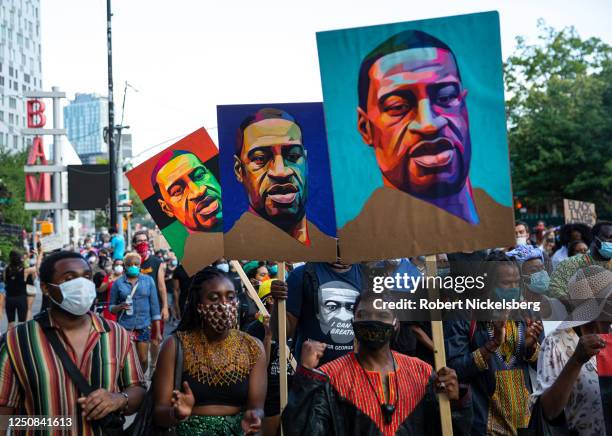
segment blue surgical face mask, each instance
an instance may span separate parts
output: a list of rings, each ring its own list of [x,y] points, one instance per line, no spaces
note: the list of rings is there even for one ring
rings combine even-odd
[[[544,294],[547,292],[550,282],[550,277],[545,269],[532,274],[529,282],[528,287],[531,291],[540,294]]]
[[[126,272],[127,276],[131,277],[135,277],[139,275],[140,271],[140,267],[136,265],[131,265],[133,266],[128,266]]]
[[[600,248],[599,246],[598,250],[601,256],[605,258],[610,259],[612,258],[612,242],[603,241],[599,238],[596,239],[600,242]]]
[[[495,287],[493,292],[495,297],[498,301],[505,301],[520,300],[520,294],[521,296],[520,288],[517,287],[513,288],[507,288]]]
[[[268,272],[269,270],[270,275],[277,275],[278,271],[278,266],[276,265],[272,265],[268,267]]]

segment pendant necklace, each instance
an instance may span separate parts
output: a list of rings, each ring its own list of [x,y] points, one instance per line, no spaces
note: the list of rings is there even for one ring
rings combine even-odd
[[[391,404],[386,402],[379,401],[378,395],[365,369],[358,358],[357,354],[355,354],[356,359],[363,372],[366,379],[375,396],[376,399],[380,406],[384,421],[386,425],[391,424],[394,412],[395,412],[399,396],[398,377],[396,369],[395,360],[392,355],[393,370],[394,374],[396,393],[395,404]]]

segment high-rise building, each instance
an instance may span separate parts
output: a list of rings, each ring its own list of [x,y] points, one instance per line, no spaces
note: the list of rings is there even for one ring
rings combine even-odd
[[[108,123],[108,103],[106,98],[93,94],[77,94],[74,99],[68,105],[64,107],[64,124],[67,131],[68,140],[73,146],[83,163],[94,163],[97,158],[108,154],[108,147],[104,140],[103,134],[104,128]]]
[[[16,151],[23,150],[28,144],[21,134],[21,129],[27,128],[26,111],[26,101],[23,96],[23,92],[42,89],[41,59],[40,0],[0,0],[0,145],[9,150]]]

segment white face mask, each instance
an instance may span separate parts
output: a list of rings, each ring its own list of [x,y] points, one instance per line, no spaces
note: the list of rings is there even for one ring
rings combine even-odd
[[[52,301],[67,312],[77,316],[81,316],[87,313],[94,301],[96,294],[95,284],[90,280],[83,277],[78,278],[58,284],[50,284],[54,286],[59,287],[63,297],[61,304],[56,302],[51,296],[49,296]]]
[[[520,237],[516,238],[516,245],[518,246],[523,245],[527,245],[527,238],[525,237]]]
[[[117,274],[122,274],[124,270],[124,267],[121,265],[116,265],[114,268],[114,272]]]
[[[218,270],[223,271],[221,272],[228,273],[229,271],[229,265],[225,263],[221,263],[216,266]]]

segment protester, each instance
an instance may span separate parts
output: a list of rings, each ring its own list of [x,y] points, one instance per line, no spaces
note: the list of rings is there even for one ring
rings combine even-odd
[[[528,224],[522,221],[517,221],[515,225],[515,229],[516,245],[514,246],[527,245],[532,245],[531,237]]]
[[[579,254],[567,259],[558,265],[552,275],[549,290],[549,296],[556,297],[563,301],[567,299],[567,285],[571,277],[581,268],[591,265],[598,265],[612,271],[612,222],[608,221],[600,221],[593,227],[592,232],[593,238],[591,243],[589,252],[585,254]]]
[[[29,279],[32,282],[34,276],[37,272],[37,265],[24,267],[25,258],[22,252],[17,250],[12,250],[9,255],[9,263],[4,272],[4,278],[6,297],[6,301],[5,305],[9,329],[15,325],[15,321],[19,322],[23,322],[27,320],[28,308],[27,284]],[[17,317],[14,316],[17,311]]]
[[[173,279],[174,275],[178,266],[178,260],[174,257],[168,255],[166,260],[165,277],[165,284],[167,292],[167,297],[170,314],[170,322],[174,323],[176,321],[180,318],[180,314],[178,308],[179,291],[180,291],[178,286],[174,286],[175,283]]]
[[[533,242],[535,246],[540,246],[543,244],[545,236],[546,230],[546,225],[544,221],[540,220],[534,228],[533,228],[535,236],[535,240],[531,241]]]
[[[553,270],[555,270],[561,262],[568,258],[568,245],[574,241],[583,241],[589,246],[592,241],[592,233],[590,227],[585,224],[579,223],[574,223],[572,224],[567,224],[561,227],[559,243],[560,247],[555,252],[552,258],[552,262]]]
[[[579,241],[575,241],[571,242],[568,246],[568,257],[572,257],[578,254],[586,254],[588,251],[588,246],[584,241],[580,240]]]
[[[552,257],[554,252],[555,238],[555,234],[554,230],[549,230],[544,233],[543,241],[542,242],[540,246],[539,244],[539,248],[543,250],[545,254],[549,257]]]
[[[580,269],[568,282],[568,296],[573,308],[568,320],[563,322],[544,340],[538,363],[537,387],[532,400],[539,398],[544,417],[551,422],[567,428],[580,436],[597,436],[606,434],[603,406],[597,369],[597,355],[605,348],[605,341],[598,335],[610,333],[610,322],[612,318],[612,302],[608,300],[612,294],[612,272],[595,265]],[[606,309],[606,299],[609,303]]]
[[[235,329],[237,317],[237,296],[233,285],[221,271],[210,267],[202,270],[193,277],[184,314],[175,334],[167,338],[162,347],[154,378],[155,410],[154,415],[156,424],[163,427],[176,427],[178,435],[203,435],[210,436],[236,434],[254,434],[260,432],[266,388],[266,358],[261,342],[247,334]],[[183,352],[182,371],[182,391],[175,390],[174,380],[177,340],[181,343]]]
[[[398,326],[394,313],[388,309],[373,309],[373,299],[386,297],[369,292],[357,298],[353,323],[358,352],[350,352],[315,369],[323,356],[326,345],[315,341],[304,341],[300,366],[294,378],[287,407],[283,414],[283,430],[286,435],[313,435],[338,436],[351,435],[396,434],[437,435],[441,434],[436,391],[445,391],[450,400],[457,400],[459,396],[456,373],[448,368],[441,368],[436,374],[430,365],[418,359],[400,354],[390,350],[391,337]]]
[[[103,282],[100,287],[98,294],[100,301],[104,303],[103,314],[103,318],[116,321],[118,316],[110,311],[111,291],[114,282],[120,278],[124,273],[124,263],[123,259],[115,259],[112,264],[112,272],[105,277]]]
[[[122,233],[118,232],[116,228],[111,228],[109,233],[111,237],[110,242],[112,250],[112,254],[113,260],[122,260],[124,256],[125,252],[125,239]]]
[[[267,371],[267,390],[264,407],[264,417],[262,425],[262,432],[263,436],[276,436],[278,430],[280,425],[280,349],[276,332],[277,329],[273,329],[270,324],[270,317],[262,314],[258,314],[257,319],[248,325],[246,331],[254,337],[262,341],[266,355]],[[259,285],[258,294],[269,314],[273,313],[275,306],[275,302],[271,290],[274,280],[266,280]],[[288,369],[288,381],[290,385],[293,369],[289,364]],[[286,343],[289,348],[292,348],[293,339],[289,336]],[[283,282],[275,282],[278,284]]]
[[[537,361],[540,346],[538,341],[543,329],[542,322],[524,322],[510,319],[508,313],[491,312],[490,319],[495,321],[445,321],[445,341],[448,365],[457,371],[460,383],[465,383],[471,385],[473,410],[474,414],[471,434],[475,436],[488,435],[517,435],[518,429],[527,427],[530,415],[528,401],[532,389],[529,373],[529,366]],[[496,251],[487,256],[483,265],[482,275],[486,278],[484,291],[489,298],[501,301],[520,300],[520,272],[517,263],[500,251]]]
[[[167,292],[165,281],[165,263],[156,256],[152,256],[147,231],[143,230],[134,233],[132,242],[134,248],[141,258],[141,273],[148,275],[152,278],[156,287],[159,305],[161,312],[161,318],[160,322],[155,324],[154,328],[158,328],[161,330],[152,332],[152,337],[158,337],[163,335],[164,329],[164,324],[169,318],[169,314]],[[159,343],[156,341],[151,343],[151,366],[154,370],[159,350]]]
[[[65,251],[49,255],[40,266],[40,280],[43,293],[49,297],[50,307],[35,318],[8,331],[0,346],[0,415],[6,416],[23,414],[57,418],[68,417],[74,421],[70,429],[65,428],[66,433],[82,435],[103,435],[115,425],[122,425],[121,416],[134,413],[139,407],[144,395],[144,378],[128,333],[114,322],[104,320],[89,310],[95,296],[91,267],[79,254]],[[49,340],[50,336],[58,337],[59,352],[74,363],[94,392],[84,396],[62,361],[60,356]],[[29,435],[40,434],[31,426],[24,434]],[[52,433],[58,434],[63,431],[57,426]],[[99,369],[105,369],[102,378],[99,373]]]
[[[362,268],[359,264],[349,265],[338,261],[334,263],[307,263],[293,270],[287,281],[287,288],[276,286],[271,289],[275,299],[287,299],[287,337],[296,337],[296,356],[298,360],[304,341],[311,340],[327,343],[327,348],[319,363],[324,364],[353,350],[354,335],[351,324],[353,317],[355,300],[362,290]],[[278,326],[274,316],[271,322],[272,326]]]
[[[141,273],[141,257],[136,253],[130,252],[124,257],[125,274],[116,280],[111,289],[110,304],[110,311],[118,316],[118,323],[131,333],[133,341],[136,342],[136,347],[140,364],[144,373],[146,373],[148,366],[149,343],[160,343],[162,339],[159,323],[161,318],[155,285],[151,277]]]
[[[7,266],[4,261],[3,262],[0,257],[0,322],[1,322],[5,315],[6,291],[5,280],[5,276],[4,272],[5,272]],[[0,256],[2,253],[0,249]]]
[[[181,318],[182,314],[185,309],[185,303],[187,299],[191,279],[182,265],[183,264],[179,264],[174,272],[172,282],[174,290],[178,288],[179,292],[178,301],[178,308],[179,318]]]
[[[261,282],[270,279],[269,272],[265,262],[257,261],[252,261],[247,263],[243,266],[243,270],[253,285],[254,287],[258,287]]]
[[[31,268],[35,268],[34,272],[27,277],[26,284],[27,303],[27,307],[26,320],[32,319],[32,314],[34,302],[37,294],[38,270],[39,264],[42,259],[38,254],[37,250],[30,250],[30,256],[27,260],[27,267]]]

